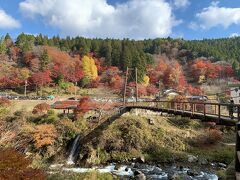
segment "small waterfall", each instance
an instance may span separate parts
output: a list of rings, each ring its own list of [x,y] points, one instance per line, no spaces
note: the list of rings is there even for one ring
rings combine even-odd
[[[77,135],[77,136],[74,140],[70,153],[67,161],[67,164],[70,165],[74,164],[75,155],[76,149],[77,149],[80,136],[81,135]]]

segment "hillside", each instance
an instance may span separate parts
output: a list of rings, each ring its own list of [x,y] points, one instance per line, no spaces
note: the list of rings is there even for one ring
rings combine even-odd
[[[127,67],[136,67],[138,71],[139,95],[155,95],[159,89],[174,88],[187,94],[204,94],[206,85],[220,86],[230,81],[237,81],[239,72],[239,51],[240,38],[231,38],[196,41],[186,41],[182,39],[158,39],[137,41],[126,39],[121,40],[109,39],[89,39],[80,37],[72,38],[69,37],[63,38],[56,36],[49,38],[40,34],[37,36],[22,34],[18,36],[15,43],[8,34],[1,39],[0,48],[0,57],[1,61],[0,65],[0,88],[5,90],[10,89],[21,94],[23,91],[23,87],[27,80],[29,92],[41,90],[46,87],[58,87],[65,93],[70,94],[74,93],[76,85],[81,88],[95,88],[102,85],[107,86],[118,93],[122,90],[124,75]],[[135,83],[131,83],[134,79],[133,73],[129,80],[129,86],[133,87]],[[226,89],[226,87],[218,87],[221,89]],[[55,95],[56,92],[49,92]]]

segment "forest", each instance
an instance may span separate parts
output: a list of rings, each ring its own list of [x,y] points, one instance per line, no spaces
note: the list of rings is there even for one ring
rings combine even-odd
[[[188,41],[181,39],[163,38],[143,40],[138,41],[127,39],[120,40],[116,39],[91,39],[80,37],[70,37],[62,38],[58,36],[54,36],[50,38],[41,34],[35,36],[22,33],[14,41],[9,34],[2,36],[0,43],[0,89],[11,89],[18,92],[22,92],[23,86],[27,84],[29,91],[37,90],[47,86],[53,87],[57,86],[69,93],[73,92],[76,85],[80,88],[96,88],[101,84],[106,85],[120,94],[124,80],[124,73],[128,67],[136,67],[138,71],[139,95],[153,95],[157,93],[159,89],[174,88],[188,94],[203,94],[205,90],[202,90],[200,85],[205,84],[212,84],[221,79],[237,81],[240,73],[239,65],[240,57],[239,47],[240,43],[240,37],[219,39],[197,40]],[[135,86],[134,82],[129,81],[129,86]]]

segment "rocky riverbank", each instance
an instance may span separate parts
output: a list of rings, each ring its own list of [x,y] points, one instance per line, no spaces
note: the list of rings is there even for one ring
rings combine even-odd
[[[80,144],[80,149],[75,167],[67,167],[62,164],[60,168],[62,173],[66,174],[71,173],[90,173],[94,171],[102,173],[109,173],[113,176],[125,176],[129,178],[138,176],[155,179],[176,179],[180,178],[187,179],[218,179],[217,174],[224,178],[227,166],[234,158],[234,147],[223,145],[223,143],[235,140],[228,134],[235,133],[230,129],[221,129],[213,124],[204,124],[197,120],[192,120],[188,118],[176,117],[150,111],[140,110],[135,110],[125,114],[106,128],[93,139],[89,139],[86,144]],[[55,170],[52,166],[50,171]],[[105,166],[100,165],[105,163]]]

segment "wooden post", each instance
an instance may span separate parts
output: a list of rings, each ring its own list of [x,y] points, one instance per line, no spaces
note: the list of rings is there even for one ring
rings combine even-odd
[[[204,102],[204,117],[206,120],[206,104]]]
[[[218,123],[220,123],[221,119],[221,107],[219,103],[218,105]]]
[[[194,110],[194,103],[191,103],[192,109],[192,116],[193,118]]]
[[[28,82],[29,81],[25,80],[24,91],[24,96],[28,95],[27,94],[27,90]]]
[[[138,70],[139,69],[135,68],[135,74],[136,88],[136,102],[138,102]]]
[[[129,70],[127,66],[126,74],[124,88],[123,99],[124,107],[126,103],[126,94],[127,86],[128,76],[128,72]]]
[[[239,121],[236,125],[236,145],[235,160],[235,166],[236,178],[237,180],[240,179],[240,123]]]
[[[238,122],[240,122],[240,106],[238,104],[237,108],[237,112]]]

